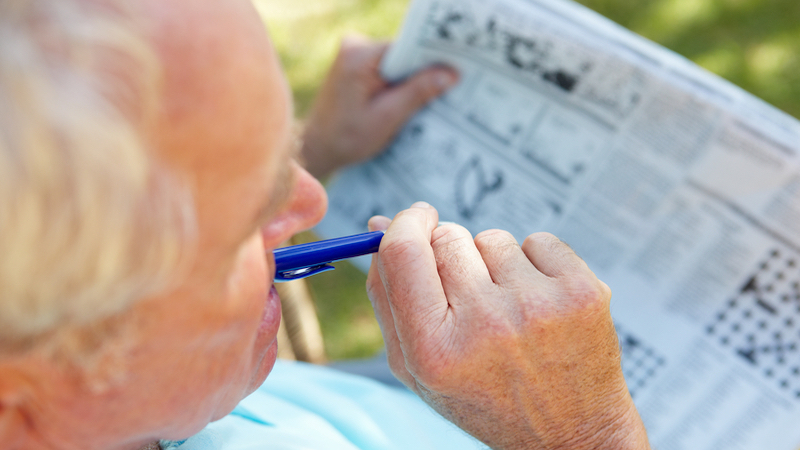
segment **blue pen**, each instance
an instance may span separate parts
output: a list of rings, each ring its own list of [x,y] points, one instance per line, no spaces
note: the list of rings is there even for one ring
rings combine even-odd
[[[377,252],[384,234],[383,230],[361,234],[275,249],[273,253],[275,258],[276,269],[275,282],[281,282],[299,279],[334,269],[329,263]]]

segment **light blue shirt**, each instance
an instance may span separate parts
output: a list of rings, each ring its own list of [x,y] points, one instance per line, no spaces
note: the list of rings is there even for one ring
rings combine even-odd
[[[208,425],[203,431],[183,442],[161,442],[164,450],[254,450],[258,449],[383,450],[436,450],[449,449],[458,450],[483,449],[488,448],[445,420],[409,391],[390,387],[368,378],[346,374],[329,368],[296,362],[278,361],[265,383],[255,392],[243,400],[232,413],[221,420]]]

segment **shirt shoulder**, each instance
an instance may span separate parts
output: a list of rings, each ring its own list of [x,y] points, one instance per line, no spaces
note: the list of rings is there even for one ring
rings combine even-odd
[[[221,420],[208,425],[203,431],[183,442],[162,441],[163,450],[233,450],[268,449],[383,450],[408,449],[422,450],[463,449],[482,449],[486,447],[438,415],[408,390],[390,387],[373,380],[306,363],[279,361],[263,385],[255,392],[243,400],[232,413]]]

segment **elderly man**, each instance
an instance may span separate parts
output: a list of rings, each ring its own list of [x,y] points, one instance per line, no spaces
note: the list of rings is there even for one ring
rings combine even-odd
[[[360,429],[345,421],[358,402],[341,403],[343,420],[324,422],[303,412],[305,407],[275,400],[275,423],[268,423],[251,404],[226,417],[247,396],[259,388],[274,366],[280,302],[271,284],[274,268],[271,251],[293,234],[314,225],[325,213],[326,197],[321,185],[295,162],[291,101],[279,65],[258,17],[247,0],[0,0],[0,287],[0,446],[4,449],[120,449],[169,448],[363,448],[392,445],[392,430],[386,431],[387,442],[359,440],[359,433],[378,433],[381,420]],[[550,235],[534,234],[520,246],[506,233],[492,230],[473,238],[458,225],[439,226],[435,208],[418,203],[394,218],[374,217],[369,226],[387,231],[366,286],[382,328],[393,373],[443,416],[492,448],[648,449],[646,436],[621,374],[617,342],[609,312],[610,291],[569,248]],[[318,174],[381,148],[406,116],[453,81],[446,69],[431,69],[398,86],[386,86],[374,75],[379,47],[350,43],[317,104],[304,151]],[[391,393],[369,407],[401,416],[410,403]],[[395,435],[415,436],[429,419],[393,422]],[[316,375],[296,375],[288,367],[280,380],[325,380],[327,369],[302,368]],[[203,434],[209,422],[231,424],[215,434]],[[307,389],[322,395],[334,385],[325,381]],[[348,379],[348,388],[357,393],[365,381]],[[305,387],[291,386],[286,399]]]

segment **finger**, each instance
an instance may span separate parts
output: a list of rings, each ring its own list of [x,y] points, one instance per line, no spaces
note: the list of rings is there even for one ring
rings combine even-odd
[[[487,230],[477,235],[475,239],[476,248],[480,253],[493,282],[501,286],[517,284],[522,281],[526,281],[536,277],[544,278],[544,276],[528,258],[515,238],[510,233],[500,230]]]
[[[390,46],[390,42],[382,41],[377,42],[361,35],[348,35],[342,39],[336,63],[349,71],[356,71],[363,70],[377,73],[380,61]]]
[[[458,75],[453,69],[442,67],[433,67],[416,73],[398,84],[388,88],[376,97],[373,104],[375,109],[376,115],[386,122],[387,129],[398,129],[415,113],[433,99],[439,96],[458,82]]]
[[[367,276],[366,289],[368,297],[371,303],[381,330],[383,337],[390,369],[396,378],[413,390],[417,389],[413,378],[406,368],[403,352],[394,325],[394,321],[383,284],[378,273],[377,262],[377,255],[373,255],[371,265]],[[370,225],[370,231],[375,231],[380,228],[374,228]],[[375,218],[369,222],[372,226]]]
[[[386,41],[376,41],[364,35],[356,33],[349,33],[342,38],[340,47],[347,50],[352,49],[357,49],[361,55],[370,55],[371,58],[380,58],[390,46],[390,42]]]
[[[425,346],[428,339],[439,329],[447,314],[448,304],[441,284],[431,243],[431,234],[438,222],[438,212],[428,204],[418,203],[411,208],[397,214],[384,235],[377,258],[377,266],[393,316],[396,331],[405,355],[417,355],[417,349]]]
[[[448,303],[454,308],[474,304],[474,300],[485,298],[487,291],[494,287],[491,277],[480,253],[477,248],[470,232],[464,227],[454,224],[444,224],[433,230],[431,243],[436,260],[437,268]]]
[[[549,233],[536,233],[527,237],[522,245],[522,250],[533,265],[542,273],[549,277],[555,278],[578,273],[582,274],[589,273],[593,274],[586,264],[570,247],[555,236]]]
[[[384,216],[376,215],[369,219],[368,224],[368,231],[384,231],[388,228],[391,223],[391,219]]]

